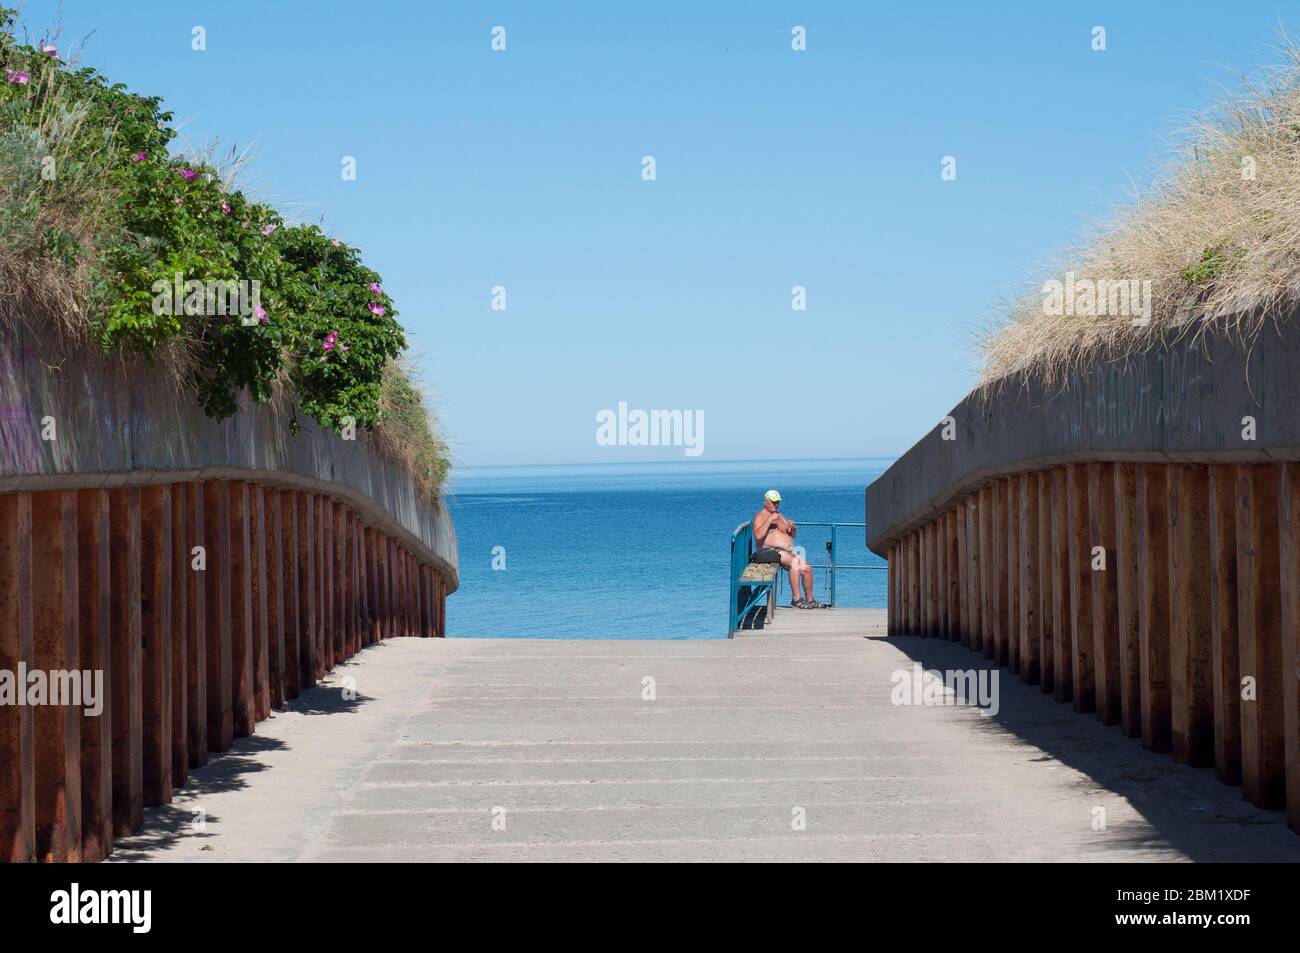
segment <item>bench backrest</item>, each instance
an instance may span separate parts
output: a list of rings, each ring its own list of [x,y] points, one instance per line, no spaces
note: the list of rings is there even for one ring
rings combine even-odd
[[[739,525],[733,533],[731,553],[731,582],[738,580],[749,562],[754,548],[753,543],[752,522],[746,522]]]

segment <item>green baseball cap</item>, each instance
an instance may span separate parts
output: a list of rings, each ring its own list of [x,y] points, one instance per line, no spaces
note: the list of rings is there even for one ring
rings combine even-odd
[[[775,489],[771,489],[766,492],[764,496],[765,500],[773,502],[780,502],[782,498],[779,492]]]

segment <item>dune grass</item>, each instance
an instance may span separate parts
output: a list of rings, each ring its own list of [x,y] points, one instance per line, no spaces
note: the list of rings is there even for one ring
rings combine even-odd
[[[1283,37],[1280,64],[1264,71],[1193,122],[1177,143],[1174,157],[1153,184],[1084,235],[1079,244],[1063,252],[1041,277],[1063,281],[1067,270],[1079,279],[1150,282],[1150,321],[1135,320],[1135,313],[1052,315],[1045,306],[1046,294],[1036,292],[1014,302],[977,344],[982,366],[980,389],[1033,377],[1053,384],[1100,362],[1121,360],[1178,334],[1201,334],[1212,329],[1239,336],[1247,347],[1271,323],[1286,317],[1300,296],[1300,49]]]

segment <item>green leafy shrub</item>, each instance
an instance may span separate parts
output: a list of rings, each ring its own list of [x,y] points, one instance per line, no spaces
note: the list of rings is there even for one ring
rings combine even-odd
[[[19,44],[13,35],[14,11],[0,7],[0,233],[6,241],[0,265],[8,300],[33,293],[32,277],[38,274],[51,311],[80,320],[91,338],[108,353],[119,349],[151,358],[163,345],[184,344],[190,384],[207,414],[220,419],[235,413],[242,391],[265,403],[283,385],[298,409],[337,432],[350,421],[367,430],[390,424],[398,433],[380,444],[394,449],[410,441],[438,449],[441,459],[414,461],[398,453],[422,485],[435,493],[447,469],[445,443],[433,433],[434,421],[404,373],[396,386],[405,391],[398,418],[385,420],[385,377],[407,345],[391,299],[382,291],[380,275],[362,264],[358,252],[311,225],[287,225],[275,210],[226,187],[215,167],[173,157],[167,149],[175,134],[160,98],[135,95],[89,68],[64,68],[54,51]],[[184,281],[245,283],[259,290],[258,308],[245,314],[213,313],[213,308],[186,309],[168,293],[179,274]]]

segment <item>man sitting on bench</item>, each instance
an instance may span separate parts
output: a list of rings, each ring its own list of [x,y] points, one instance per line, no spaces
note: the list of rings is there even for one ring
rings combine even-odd
[[[769,489],[764,496],[764,506],[754,517],[752,527],[756,550],[750,560],[756,563],[778,563],[788,569],[792,598],[791,606],[795,608],[829,608],[824,604],[816,602],[813,595],[813,568],[793,551],[793,542],[797,529],[796,524],[779,513],[781,497],[778,491]],[[800,599],[800,580],[802,584],[804,596]]]

